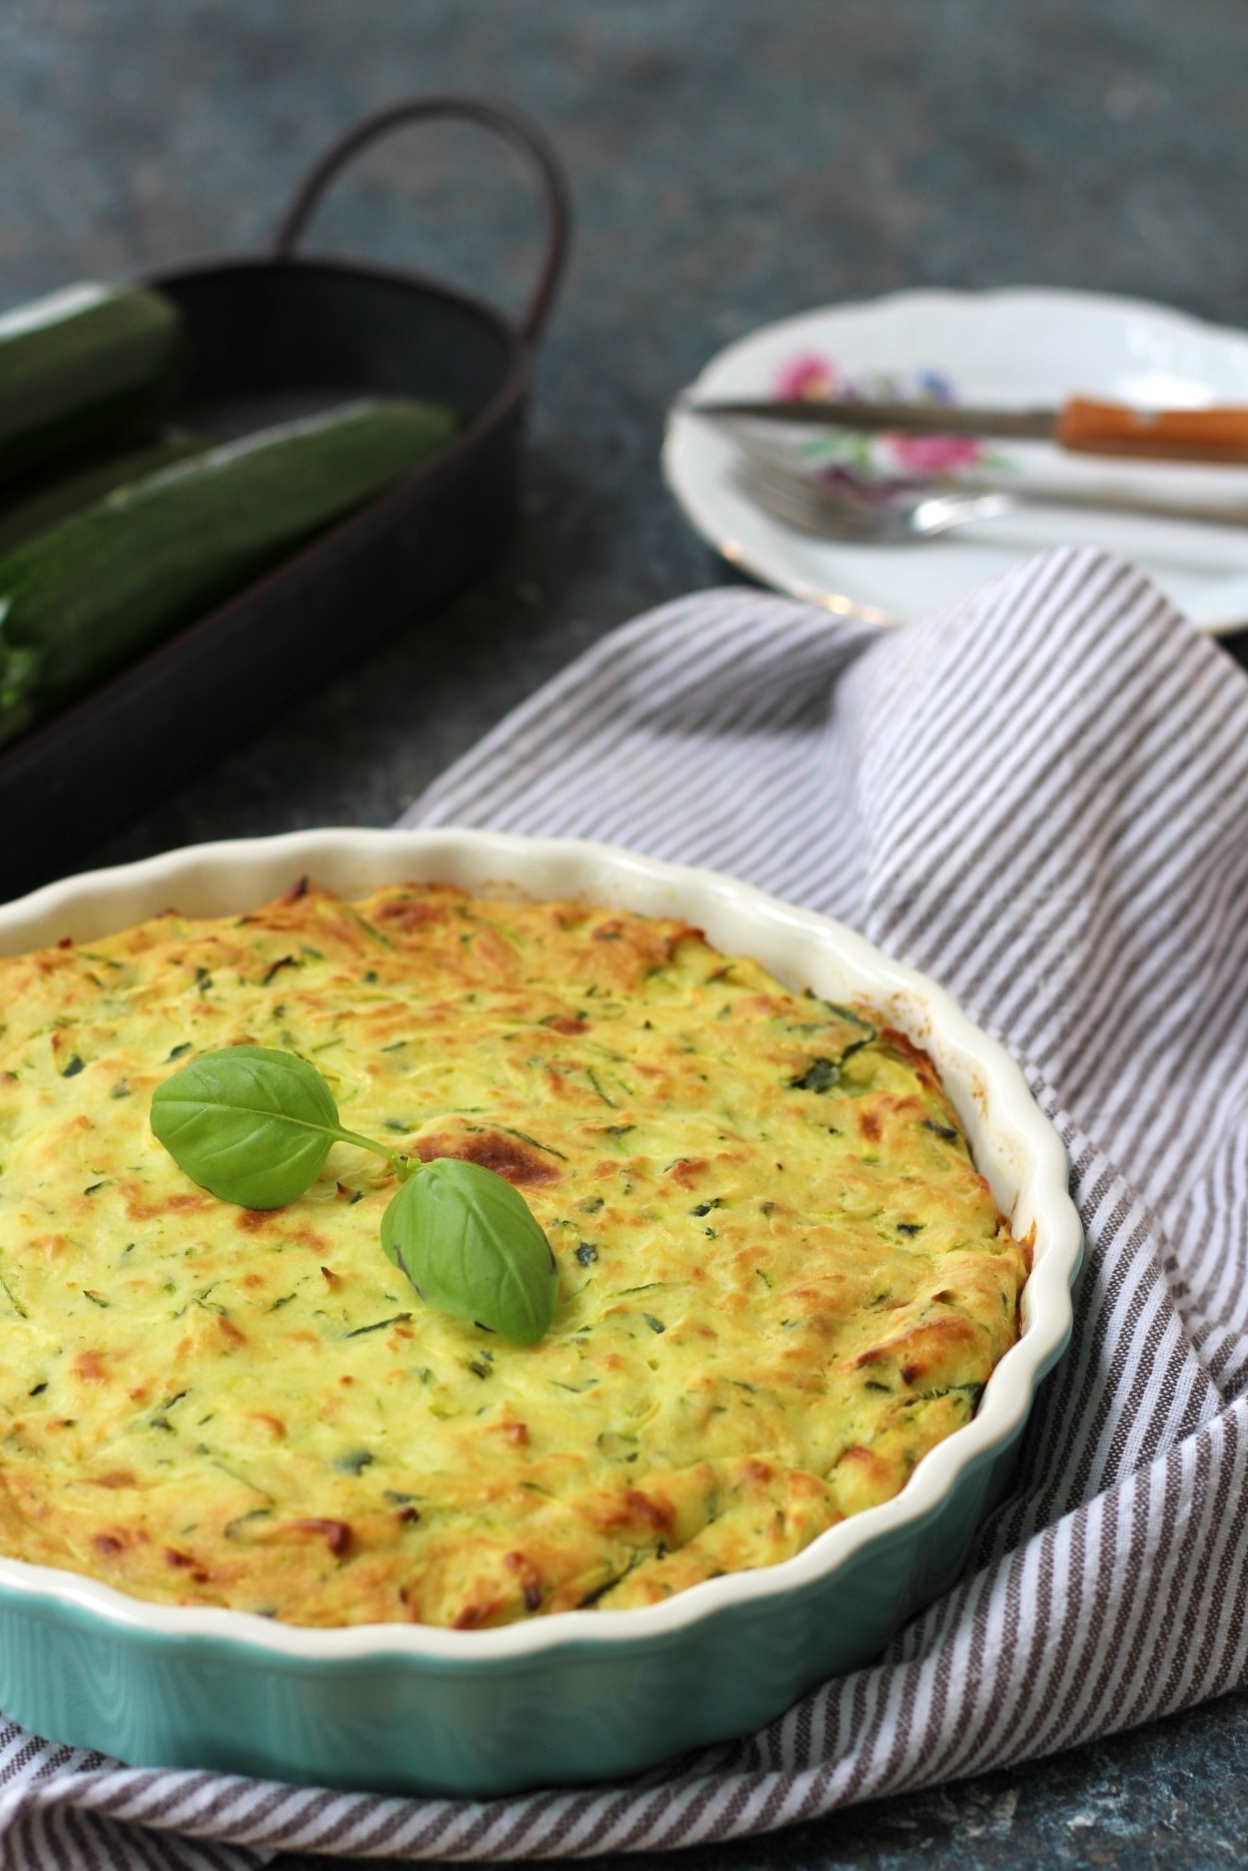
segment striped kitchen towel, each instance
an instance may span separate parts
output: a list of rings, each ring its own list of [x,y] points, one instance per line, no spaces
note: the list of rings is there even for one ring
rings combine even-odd
[[[1088,1244],[1071,1349],[1033,1411],[1015,1493],[986,1526],[957,1587],[900,1632],[878,1665],[824,1686],[766,1730],[622,1785],[524,1795],[487,1804],[321,1793],[203,1773],[132,1771],[9,1731],[0,1734],[0,1863],[12,1867],[245,1867],[283,1849],[395,1859],[535,1858],[688,1845],[756,1831],[1072,1745],[1248,1683],[1248,682],[1217,645],[1198,635],[1133,569],[1098,554],[1067,550],[1042,557],[921,625],[883,636],[752,590],[714,591],[666,606],[609,636],[503,723],[413,806],[405,822],[585,836],[728,872],[855,925],[885,949],[929,972],[1016,1055],[1068,1143]]]

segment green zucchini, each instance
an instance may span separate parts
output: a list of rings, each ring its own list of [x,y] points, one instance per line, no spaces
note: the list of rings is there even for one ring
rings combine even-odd
[[[177,430],[151,442],[93,457],[67,475],[63,469],[23,485],[0,510],[0,554],[122,487],[204,451],[213,445],[208,437]]]
[[[7,483],[40,471],[52,463],[123,435],[156,414],[172,388],[182,347],[182,317],[174,304],[158,292],[142,287],[83,284],[59,292],[0,316],[0,480]]]
[[[11,738],[242,588],[331,524],[379,496],[445,441],[456,425],[446,409],[396,398],[355,404],[259,432],[133,483],[0,556],[0,743]]]

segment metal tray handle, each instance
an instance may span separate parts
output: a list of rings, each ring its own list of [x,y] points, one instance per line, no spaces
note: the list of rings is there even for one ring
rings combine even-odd
[[[571,225],[570,195],[562,164],[550,139],[533,121],[499,100],[444,94],[407,98],[367,116],[337,140],[310,171],[279,225],[274,241],[274,255],[285,260],[295,257],[297,244],[329,184],[360,151],[401,124],[438,118],[455,118],[470,121],[496,134],[527,158],[537,173],[545,205],[546,235],[540,270],[518,330],[524,343],[535,345],[545,325],[565,268]]]

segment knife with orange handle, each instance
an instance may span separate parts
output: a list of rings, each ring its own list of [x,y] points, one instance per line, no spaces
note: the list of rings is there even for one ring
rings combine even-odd
[[[717,419],[751,419],[862,431],[948,436],[977,436],[1049,441],[1070,452],[1146,459],[1248,465],[1248,406],[1150,410],[1074,395],[1058,409],[1007,410],[955,405],[839,399],[680,401],[677,407],[686,413]]]

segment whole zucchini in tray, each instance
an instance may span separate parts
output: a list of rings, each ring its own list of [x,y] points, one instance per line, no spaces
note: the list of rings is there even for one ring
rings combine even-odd
[[[443,443],[457,426],[450,410],[395,398],[355,403],[230,442],[126,487],[16,546],[0,558],[0,743],[10,739],[242,588],[327,527],[379,496]]]
[[[7,483],[37,473],[51,463],[124,435],[156,415],[173,387],[183,343],[181,315],[172,301],[147,287],[80,284],[0,315],[0,482]]]

